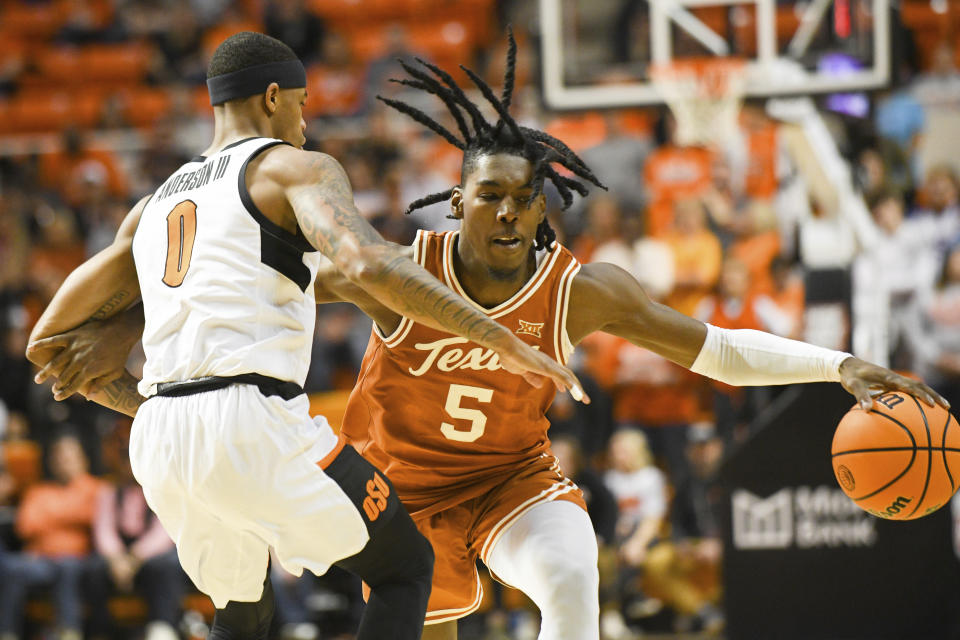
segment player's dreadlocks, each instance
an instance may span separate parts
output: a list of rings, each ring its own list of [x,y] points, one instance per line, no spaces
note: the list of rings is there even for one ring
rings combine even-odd
[[[573,203],[572,190],[585,197],[588,192],[587,186],[577,180],[559,175],[551,165],[557,163],[575,175],[601,188],[606,188],[585,164],[566,144],[544,132],[518,125],[509,112],[514,88],[517,47],[512,30],[508,28],[509,43],[503,89],[499,99],[487,84],[469,68],[459,65],[497,112],[499,119],[495,124],[488,123],[477,107],[448,73],[417,57],[417,62],[431,74],[401,61],[399,62],[411,78],[391,81],[435,95],[444,103],[455,121],[460,134],[460,138],[422,111],[404,102],[376,96],[383,102],[427,127],[463,151],[461,180],[473,171],[480,156],[502,153],[522,156],[533,164],[533,198],[541,193],[544,179],[548,177],[557,189],[563,201],[563,210]],[[537,230],[535,248],[552,250],[556,235],[545,218]],[[452,188],[415,201],[408,206],[406,213],[449,199],[453,192]]]

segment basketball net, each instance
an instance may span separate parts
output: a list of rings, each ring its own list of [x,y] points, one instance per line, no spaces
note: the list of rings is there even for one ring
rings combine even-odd
[[[733,58],[698,58],[677,60],[651,67],[651,79],[670,108],[677,122],[675,141],[680,146],[700,145],[705,146],[721,145],[737,131],[739,110],[746,88],[746,64],[744,60]]]

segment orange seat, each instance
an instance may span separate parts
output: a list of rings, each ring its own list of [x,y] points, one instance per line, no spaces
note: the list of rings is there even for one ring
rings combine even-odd
[[[15,483],[17,492],[21,492],[30,485],[40,480],[42,474],[41,463],[42,454],[39,444],[30,440],[7,441],[3,447],[3,454],[6,467]]]
[[[193,110],[198,114],[206,115],[212,118],[213,116],[213,108],[210,103],[209,93],[207,87],[201,86],[193,90],[191,102]]]
[[[258,21],[249,20],[224,23],[211,28],[204,34],[203,45],[207,60],[220,44],[229,37],[234,34],[243,31],[264,32],[263,24]]]
[[[18,132],[58,131],[72,125],[87,128],[93,126],[97,121],[101,112],[102,97],[97,91],[73,92],[61,91],[53,92],[20,92],[12,99],[8,115],[12,126]]]
[[[438,63],[449,68],[449,61],[456,60],[463,64],[469,62],[469,55],[475,45],[475,34],[470,23],[460,20],[447,20],[435,22],[421,23],[409,28],[409,39],[411,47],[415,50],[421,50]]]
[[[164,89],[145,87],[134,88],[120,93],[123,104],[123,114],[127,121],[133,125],[139,127],[152,125],[170,109],[171,103],[171,95]]]
[[[596,112],[586,112],[586,113],[563,116],[555,118],[549,122],[546,128],[547,133],[563,141],[572,149],[578,152],[597,145],[605,139],[607,132],[606,124],[602,115]]]
[[[358,28],[351,29],[344,34],[349,43],[351,54],[357,61],[367,62],[386,54],[386,42],[383,33],[383,29],[379,25],[371,26],[364,25]]]
[[[5,99],[0,99],[0,135],[13,132],[14,130],[11,125],[9,116],[10,106],[10,101]]]
[[[80,62],[82,69],[82,77],[84,81],[134,81],[141,80],[146,74],[150,60],[151,53],[149,48],[143,44],[127,44],[93,45],[83,48],[80,54]]]
[[[35,60],[35,64],[40,74],[43,78],[52,80],[70,82],[82,75],[82,61],[80,51],[77,47],[59,46],[46,49],[38,53]]]
[[[339,24],[355,24],[361,22],[377,22],[394,19],[398,19],[404,16],[406,7],[403,2],[396,0],[310,0],[309,7],[311,11],[332,22]]]
[[[348,72],[319,65],[311,65],[307,70],[307,91],[309,96],[304,112],[305,117],[324,115],[340,116],[354,114],[362,105],[362,99],[364,92],[364,77],[362,71],[357,69]]]
[[[0,22],[6,30],[26,39],[48,40],[61,28],[68,15],[59,2],[50,2],[45,4],[8,3],[0,15]]]

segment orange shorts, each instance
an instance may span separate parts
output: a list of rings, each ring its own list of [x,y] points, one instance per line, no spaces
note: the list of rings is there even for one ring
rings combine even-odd
[[[572,481],[564,477],[554,456],[544,456],[524,467],[512,476],[508,476],[486,493],[415,521],[418,528],[431,542],[436,556],[432,587],[425,624],[433,624],[458,619],[475,611],[480,605],[483,594],[476,562],[478,558],[485,561],[494,544],[517,519],[536,505],[555,500],[571,501],[586,509],[581,491]]]

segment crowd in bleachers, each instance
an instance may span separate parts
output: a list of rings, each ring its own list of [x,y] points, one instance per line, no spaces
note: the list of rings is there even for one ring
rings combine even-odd
[[[685,148],[672,144],[673,121],[664,110],[635,109],[557,114],[543,109],[537,90],[536,32],[520,2],[421,0],[244,0],[0,0],[0,443],[0,640],[34,637],[51,628],[62,638],[130,633],[159,637],[201,637],[211,605],[195,595],[177,565],[171,543],[148,510],[125,461],[129,421],[77,398],[55,403],[48,385],[38,386],[23,354],[30,329],[68,272],[109,243],[129,206],[202,148],[212,134],[212,116],[203,82],[206,57],[225,36],[241,28],[265,31],[289,43],[308,65],[308,147],[329,152],[345,166],[359,209],[389,240],[409,244],[418,228],[454,229],[442,203],[405,217],[406,203],[459,181],[459,151],[377,104],[373,96],[403,90],[387,80],[399,72],[395,59],[422,55],[448,68],[471,64],[498,87],[505,45],[500,28],[511,19],[521,46],[514,111],[522,123],[546,129],[578,151],[609,188],[561,213],[558,195],[548,192],[549,217],[559,239],[583,261],[611,261],[632,273],[655,299],[716,326],[757,329],[849,349],[857,316],[884,330],[867,341],[872,355],[901,369],[917,371],[954,402],[960,402],[960,193],[956,165],[933,163],[936,132],[960,106],[960,80],[949,45],[918,56],[914,78],[875,98],[867,118],[830,120],[872,217],[856,232],[810,193],[775,124],[757,103],[744,106],[737,142],[727,149]],[[748,437],[751,419],[778,390],[733,388],[708,381],[619,338],[598,333],[584,341],[574,362],[595,402],[583,407],[560,395],[550,411],[553,444],[567,474],[584,488],[601,547],[601,588],[605,638],[628,637],[627,625],[639,628],[720,629],[720,545],[713,476],[729,448]],[[336,570],[323,579],[293,578],[275,569],[278,632],[288,637],[333,637],[356,624],[360,586]],[[320,308],[307,387],[323,409],[333,412],[356,378],[371,323],[350,305]],[[461,638],[521,638],[537,627],[530,603],[488,580],[486,603],[462,627]],[[914,15],[918,33],[944,35]],[[143,360],[136,349],[128,364],[135,372]]]

